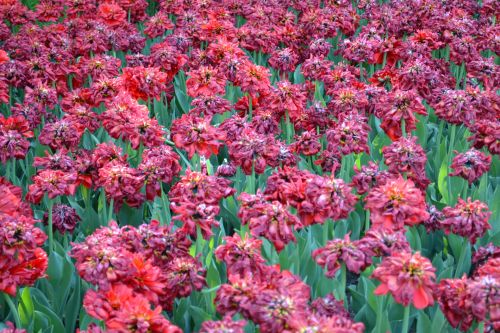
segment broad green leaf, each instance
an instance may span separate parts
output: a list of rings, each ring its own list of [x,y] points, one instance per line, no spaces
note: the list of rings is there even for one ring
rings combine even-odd
[[[30,288],[26,287],[22,290],[19,300],[18,310],[22,325],[25,327],[29,325],[32,319],[34,311],[34,306],[32,301],[30,292]]]

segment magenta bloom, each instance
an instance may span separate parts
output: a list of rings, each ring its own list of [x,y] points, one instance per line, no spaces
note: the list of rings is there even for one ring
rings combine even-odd
[[[426,154],[422,147],[417,142],[417,137],[401,137],[390,145],[382,148],[382,150],[386,165],[388,166],[389,172],[395,174],[402,173],[400,174],[406,173],[411,180],[420,188],[425,189],[429,183],[429,181],[426,176],[425,167],[427,160]]]
[[[469,197],[466,202],[463,199],[459,198],[455,207],[446,207],[442,210],[445,218],[442,222],[446,232],[451,232],[470,239],[471,243],[475,243],[478,237],[482,237],[491,226],[488,221],[491,214],[487,205],[477,200],[473,201]]]
[[[411,303],[418,309],[423,309],[434,303],[433,289],[435,288],[435,269],[429,260],[418,253],[413,254],[409,252],[396,253],[385,258],[382,262],[374,271],[372,276],[382,282],[374,292],[377,295],[382,295],[390,292],[397,302],[407,306]]]
[[[49,199],[53,199],[58,196],[71,195],[75,194],[77,183],[76,185],[77,176],[75,172],[66,172],[59,170],[55,170],[45,169],[47,170],[42,170],[32,178],[34,183],[29,186],[29,190],[26,199],[35,204],[39,204],[46,192]]]
[[[315,175],[306,181],[305,194],[306,200],[300,204],[298,211],[299,216],[304,225],[309,225],[313,223],[324,223],[326,219],[330,218],[336,220],[347,218],[348,215],[354,208],[357,198],[352,194],[351,189],[342,179],[337,179],[333,177],[328,178]]]
[[[96,184],[104,189],[108,200],[114,199],[114,207],[115,211],[118,211],[123,203],[127,203],[130,207],[139,207],[144,200],[144,195],[141,191],[144,184],[144,176],[136,169],[130,167],[126,164],[117,160],[106,164],[99,170],[99,175]]]
[[[290,241],[295,242],[296,239],[293,233],[293,228],[298,229],[303,227],[298,217],[290,213],[286,206],[277,201],[269,202],[262,198],[260,194],[256,195],[249,195],[243,192],[239,199],[242,201],[242,206],[238,214],[242,221],[243,225],[248,224],[252,235],[256,237],[263,236],[272,242],[279,253]]]
[[[491,161],[491,156],[483,153],[473,148],[462,154],[457,154],[454,158],[452,162],[451,167],[455,170],[449,176],[459,176],[467,180],[470,184],[481,177],[482,175],[490,169]]]
[[[369,248],[363,246],[364,243],[360,241],[351,241],[349,235],[345,235],[344,239],[335,239],[328,242],[325,247],[314,250],[312,254],[313,259],[321,266],[327,269],[326,276],[332,279],[341,266],[341,263],[345,263],[348,270],[358,274],[369,266],[372,262],[371,258],[375,253],[371,252]]]
[[[411,226],[425,221],[429,216],[426,207],[425,198],[420,190],[416,188],[411,180],[405,180],[400,176],[397,178],[388,180],[383,184],[372,189],[365,198],[365,207],[370,210],[370,218],[374,226],[395,230],[402,229],[405,224]]]
[[[75,209],[67,205],[63,204],[55,204],[53,207],[53,228],[57,229],[63,235],[65,232],[72,233],[80,219]],[[47,224],[48,222],[48,213],[44,213],[44,223]]]
[[[217,321],[204,321],[199,332],[202,333],[222,333],[226,332],[235,333],[245,333],[244,328],[247,322],[244,320],[233,321],[230,316],[224,316],[223,320]]]
[[[218,260],[225,262],[228,272],[229,279],[230,278],[235,275],[242,278],[251,277],[258,280],[262,280],[265,275],[265,261],[260,252],[262,243],[259,239],[248,237],[241,238],[236,232],[233,236],[224,237],[225,244],[219,245],[215,251],[215,255]]]

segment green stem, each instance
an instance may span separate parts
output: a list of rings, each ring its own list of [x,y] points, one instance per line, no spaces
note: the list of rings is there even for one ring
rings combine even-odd
[[[251,121],[253,116],[253,111],[252,96],[249,94],[247,94],[249,110],[249,121]]]
[[[91,208],[90,195],[90,190],[86,188],[86,187],[82,185],[81,187],[82,195],[84,200],[85,210],[87,213],[87,215]]]
[[[163,218],[159,220],[162,225],[166,224],[170,224],[171,219],[169,207],[170,207],[170,205],[168,197],[165,193],[163,187],[163,183],[161,183],[161,193],[162,207],[165,213],[168,223],[162,223]]]
[[[484,327],[485,329],[484,324],[485,324],[484,322],[480,322],[478,326],[478,329],[479,333],[484,333]]]
[[[107,222],[111,221],[113,217],[114,203],[114,198],[111,198],[110,203],[108,214],[109,214],[108,216],[108,220]]]
[[[9,294],[3,293],[5,299],[9,307],[15,322],[16,328],[20,328],[19,329],[22,327],[18,311],[13,302]]]
[[[252,161],[252,171],[251,175],[247,175],[247,183],[246,192],[251,194],[255,194],[256,192],[256,180],[255,165],[255,161]]]
[[[53,237],[53,203],[52,199],[48,199],[48,230],[49,250],[49,254],[52,254],[54,248]]]
[[[467,78],[466,67],[465,62],[462,62],[462,69],[461,67],[462,71],[463,85],[463,90],[467,89],[466,88]]]
[[[315,166],[314,162],[313,157],[314,156],[310,155],[308,156],[308,160],[311,170],[315,171]]]
[[[370,228],[370,211],[367,209],[365,212],[365,234]]]
[[[9,179],[13,184],[18,185],[16,174],[16,162],[15,158],[13,158],[7,161],[7,167],[9,170]]]
[[[457,270],[462,267],[465,259],[465,255],[467,251],[468,243],[468,239],[464,237],[459,258],[457,264],[455,272],[455,278],[460,278],[459,274],[460,272]]]
[[[101,189],[101,193],[99,198],[100,202],[100,207],[102,207],[102,211],[103,217],[102,222],[107,224],[108,221],[104,221],[106,220],[108,216],[107,209],[107,200],[106,195],[104,189]],[[101,214],[101,210],[99,210],[99,214]]]
[[[456,130],[456,126],[450,124],[451,128],[450,141],[450,145],[448,149],[448,165],[451,165],[452,159],[452,154],[455,141]],[[448,177],[448,184],[447,182],[448,188],[448,198],[449,202],[446,204],[450,205],[453,202],[452,197],[452,192],[450,182],[450,177]]]
[[[347,264],[343,263],[341,265],[341,286],[340,297],[344,302],[344,306],[347,307],[346,292],[346,281],[347,281],[346,277],[347,273],[346,265]]]
[[[402,327],[402,333],[407,333],[409,328],[409,319],[410,309],[411,305],[409,305],[404,308],[404,313]]]
[[[285,111],[285,124],[286,138],[287,144],[290,144],[292,140],[292,135],[293,135],[292,131],[291,124],[288,111]]]

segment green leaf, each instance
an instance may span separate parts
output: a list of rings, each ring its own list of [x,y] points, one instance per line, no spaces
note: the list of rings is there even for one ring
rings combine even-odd
[[[436,312],[432,321],[430,329],[426,332],[443,332],[443,328],[446,322],[446,320],[443,314],[439,308],[438,309]]]
[[[438,175],[438,189],[443,198],[444,203],[448,204],[450,203],[450,199],[448,193],[448,183],[447,178],[449,173],[448,169],[448,165],[447,158],[445,157],[440,167]]]
[[[27,327],[30,323],[33,317],[34,310],[34,306],[32,301],[30,292],[30,288],[26,287],[27,288],[23,288],[23,290],[20,296],[18,308],[19,315],[22,323],[23,327]]]
[[[76,275],[74,275],[74,289],[71,291],[71,295],[66,305],[65,310],[65,322],[67,329],[67,333],[71,333],[75,331],[77,319],[79,315],[82,301],[81,289],[80,282],[80,278]]]
[[[193,319],[194,323],[195,321],[195,326],[194,330],[198,332],[199,328],[203,322],[211,319],[211,316],[203,309],[197,306],[190,306],[188,310],[189,313]]]
[[[418,314],[417,318],[417,322],[416,333],[422,333],[435,332],[431,330],[431,328],[432,324],[428,316],[423,311],[419,311]]]
[[[64,260],[61,256],[61,255],[54,251],[49,256],[49,262],[47,270],[48,280],[51,282],[55,281],[59,281],[62,278],[64,271],[63,272],[64,266]]]
[[[47,316],[43,313],[39,311],[35,310],[34,313],[34,332],[36,332],[45,331],[49,326],[49,320]]]
[[[54,333],[65,333],[65,329],[63,324],[58,316],[50,309],[39,303],[35,300],[33,300],[35,307],[36,310],[44,314],[46,317],[48,321],[48,325],[52,327]]]

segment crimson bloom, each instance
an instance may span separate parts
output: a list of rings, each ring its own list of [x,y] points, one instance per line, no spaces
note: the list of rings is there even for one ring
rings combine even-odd
[[[270,135],[262,135],[257,133],[250,128],[245,128],[234,141],[229,142],[228,148],[229,155],[234,164],[240,166],[245,174],[250,175],[253,170],[256,174],[260,174],[265,171],[266,165],[272,165],[276,163],[280,150],[276,140]]]
[[[168,75],[161,71],[159,67],[153,67],[147,68],[141,66],[137,67],[127,67],[123,68],[123,73],[120,79],[123,86],[130,94],[134,99],[142,99],[146,101],[150,98],[153,99],[159,99],[162,92],[166,92],[170,89],[167,86]]]
[[[500,304],[500,297],[498,291],[500,287],[500,278],[497,276],[486,275],[477,277],[468,281],[467,290],[466,309],[469,308],[477,321],[486,322],[486,327],[491,326],[494,332],[500,330],[500,316],[498,311]]]
[[[368,141],[368,136],[370,128],[367,122],[367,117],[356,112],[352,112],[347,114],[343,114],[333,128],[326,131],[326,138],[328,142],[328,150],[333,151],[338,151],[344,155],[355,153],[369,152]]]
[[[125,10],[116,3],[110,3],[106,2],[99,5],[98,9],[98,17],[102,19],[104,23],[111,27],[119,26],[125,22],[127,14]]]
[[[473,134],[468,140],[472,141],[475,148],[479,149],[485,147],[493,154],[500,155],[500,121],[479,120],[472,126]]]
[[[128,92],[122,92],[107,103],[107,110],[100,115],[104,127],[113,138],[129,141],[133,149],[138,149],[141,143],[147,147],[152,147],[161,145],[165,141],[163,128],[159,125],[157,120],[149,117],[149,111],[147,106],[139,104]]]
[[[165,12],[159,11],[146,22],[144,32],[148,37],[153,38],[160,36],[166,31],[174,28],[173,24],[168,17]]]
[[[182,228],[183,232],[190,235],[195,240],[197,236],[197,230],[199,229],[204,239],[209,239],[213,234],[212,227],[218,227],[219,223],[215,218],[218,214],[220,210],[219,206],[202,203],[182,201],[171,202],[170,209],[176,214],[173,218],[173,220],[178,220],[182,222]]]
[[[466,331],[470,328],[474,319],[469,303],[467,300],[467,286],[469,282],[465,275],[460,279],[442,279],[436,289],[436,299],[437,299],[441,309],[452,327],[460,327],[461,330]]]
[[[271,55],[268,61],[271,67],[279,70],[283,73],[290,72],[294,71],[298,61],[298,58],[296,54],[291,48],[285,48],[281,50],[275,50]]]
[[[377,257],[389,256],[394,253],[411,251],[411,247],[407,240],[403,230],[396,231],[373,227],[371,227],[359,241],[363,245],[361,246],[366,252],[370,252]]]
[[[215,68],[202,66],[199,69],[190,71],[188,74],[190,77],[186,82],[187,91],[188,95],[192,97],[205,96],[210,96],[218,94],[224,94],[225,90],[225,84],[226,80],[224,76]]]
[[[49,199],[53,199],[58,196],[70,195],[74,195],[77,186],[76,184],[77,176],[75,172],[64,172],[60,170],[53,170],[48,169],[44,170],[41,170],[38,174],[33,177],[33,184],[30,185],[26,199],[35,204],[39,204],[46,192]]]
[[[200,203],[201,202],[208,204],[215,205],[222,199],[232,195],[237,191],[230,186],[231,182],[230,180],[220,177],[206,174],[206,171],[202,172],[197,172],[187,169],[184,176],[171,189],[169,193],[170,201],[175,202],[186,201],[195,203],[196,202]]]
[[[246,236],[242,238],[236,233],[232,236],[224,237],[225,244],[219,245],[215,251],[215,255],[218,260],[225,262],[228,272],[229,279],[236,275],[243,279],[247,277],[252,277],[260,281],[265,277],[265,261],[260,252],[262,241],[258,239]]]
[[[396,302],[400,303],[407,307],[411,303],[418,309],[423,309],[434,303],[433,290],[435,287],[435,269],[427,258],[421,256],[419,252],[413,254],[410,252],[399,252],[383,259],[382,263],[373,272],[372,276],[382,282],[373,292],[377,295],[383,295],[390,292]]]
[[[134,294],[131,288],[124,285],[117,285],[105,294],[97,293],[91,290],[85,295],[84,302],[84,307],[89,314],[104,321],[109,332],[119,332],[128,331],[130,327],[136,327],[136,331],[149,331],[171,333],[180,333],[183,331],[172,324],[161,314],[162,308],[158,306],[153,309],[147,299],[139,294]]]
[[[230,316],[224,316],[223,320],[217,321],[207,321],[203,322],[199,332],[202,333],[222,333],[226,332],[237,333],[243,333],[245,332],[244,328],[247,322],[244,320],[233,321]]]
[[[305,200],[301,202],[298,210],[298,214],[304,225],[309,225],[313,223],[324,223],[326,219],[339,220],[347,217],[354,208],[357,198],[352,194],[351,189],[342,179],[337,179],[333,177],[324,177],[313,175],[307,182],[305,189]]]
[[[337,300],[333,294],[329,293],[324,297],[317,298],[311,302],[311,309],[314,314],[325,317],[339,316],[343,317],[348,318],[350,317],[349,312],[345,309],[343,300]]]
[[[46,124],[42,130],[38,138],[39,142],[50,147],[54,150],[64,147],[70,150],[76,149],[79,144],[81,137],[83,134],[84,128],[77,122],[70,118],[66,118],[50,123]]]
[[[270,87],[270,81],[269,79],[270,75],[269,70],[265,67],[256,65],[249,61],[247,61],[242,65],[240,70],[237,74],[237,82],[240,86],[243,91],[253,95],[257,93],[265,93],[269,91]]]
[[[426,207],[425,199],[422,193],[414,184],[411,180],[404,180],[400,175],[399,177],[388,180],[383,184],[372,189],[365,198],[365,207],[370,210],[370,218],[374,226],[395,230],[402,229],[405,224],[411,226],[425,221],[429,216]]]
[[[382,152],[387,166],[390,172],[394,174],[402,173],[406,173],[411,180],[420,188],[425,189],[429,183],[429,181],[426,176],[425,169],[425,165],[427,161],[427,157],[425,152],[421,146],[417,142],[417,137],[401,137],[388,146],[382,147]]]
[[[364,243],[360,241],[351,241],[348,233],[343,239],[337,239],[329,241],[326,246],[313,251],[312,256],[317,263],[319,265],[327,269],[326,276],[333,279],[342,262],[345,263],[348,270],[358,274],[369,266],[372,262],[371,258],[375,253],[370,253],[369,248],[363,246]]]
[[[319,141],[319,135],[317,135],[311,131],[305,131],[300,136],[296,136],[296,141],[291,145],[291,149],[296,152],[308,156],[314,155],[318,153],[321,149],[321,144]]]
[[[126,164],[118,161],[113,161],[105,165],[100,169],[96,185],[103,187],[108,200],[114,199],[114,207],[115,211],[118,211],[124,202],[133,207],[139,207],[144,200],[144,195],[141,191],[144,184],[144,176],[140,174],[139,170],[130,167]]]
[[[80,219],[75,209],[67,205],[63,204],[54,204],[52,210],[53,208],[52,218],[53,228],[57,229],[63,235],[65,232],[72,233]],[[48,211],[44,216],[43,222],[48,225]]]
[[[451,232],[470,239],[471,243],[475,243],[478,237],[482,237],[491,226],[488,221],[491,214],[487,205],[477,200],[473,201],[470,197],[466,201],[458,197],[458,201],[455,207],[446,207],[443,209],[444,219],[441,223],[447,233]]]
[[[220,147],[223,143],[219,142],[224,139],[224,135],[210,124],[211,118],[209,117],[201,118],[190,114],[186,114],[177,119],[173,123],[171,129],[171,134],[173,142],[175,143],[177,147],[187,150],[189,158],[192,158],[195,152],[207,158],[208,158],[213,154],[217,155]]]
[[[20,159],[24,159],[30,146],[28,139],[33,137],[33,133],[30,129],[28,121],[23,116],[13,116],[8,118],[0,117],[0,160],[4,163],[9,159],[13,158]]]
[[[449,176],[459,176],[467,180],[470,184],[479,178],[486,172],[490,169],[491,161],[491,156],[483,153],[473,148],[462,154],[457,154],[454,158],[452,162],[451,167],[455,170]]]
[[[243,225],[248,224],[252,235],[256,237],[263,236],[272,242],[278,253],[291,241],[295,242],[296,239],[293,233],[293,228],[298,229],[302,227],[298,217],[290,213],[284,205],[277,201],[269,202],[261,199],[260,194],[256,195],[249,195],[243,192],[241,195],[242,201],[242,205],[238,214],[242,221]]]
[[[404,90],[395,90],[385,95],[381,102],[380,109],[376,114],[382,121],[381,127],[394,142],[402,136],[402,122],[404,121],[406,133],[409,133],[415,129],[416,129],[416,119],[415,114],[426,115],[427,113],[421,99],[414,90],[402,91]]]
[[[19,286],[26,285],[33,285],[37,279],[44,277],[48,266],[48,260],[47,255],[41,248],[46,238],[45,234],[39,229],[34,226],[35,222],[31,216],[31,212],[28,206],[26,210],[27,215],[22,215],[12,216],[0,213],[0,290],[10,295],[15,296]]]
[[[0,49],[0,65],[9,61],[9,57],[6,51]]]
[[[10,183],[6,178],[0,177],[0,192],[3,194],[0,198],[0,216],[4,215],[15,216],[23,215],[28,216],[32,216],[31,207],[30,209],[29,204],[22,201],[22,189]]]
[[[146,195],[148,200],[153,200],[155,196],[161,196],[161,182],[169,183],[173,180],[174,176],[178,175],[181,170],[179,162],[180,157],[172,150],[172,148],[166,145],[163,145],[155,148],[144,150],[141,163],[138,168],[144,175],[146,186]]]
[[[355,165],[354,168],[355,174],[352,179],[351,187],[352,186],[357,190],[358,194],[363,194],[367,192],[374,186],[384,183],[387,179],[391,178],[390,173],[384,170],[379,170],[379,168],[374,162],[370,161],[368,165],[364,165],[359,168]]]

